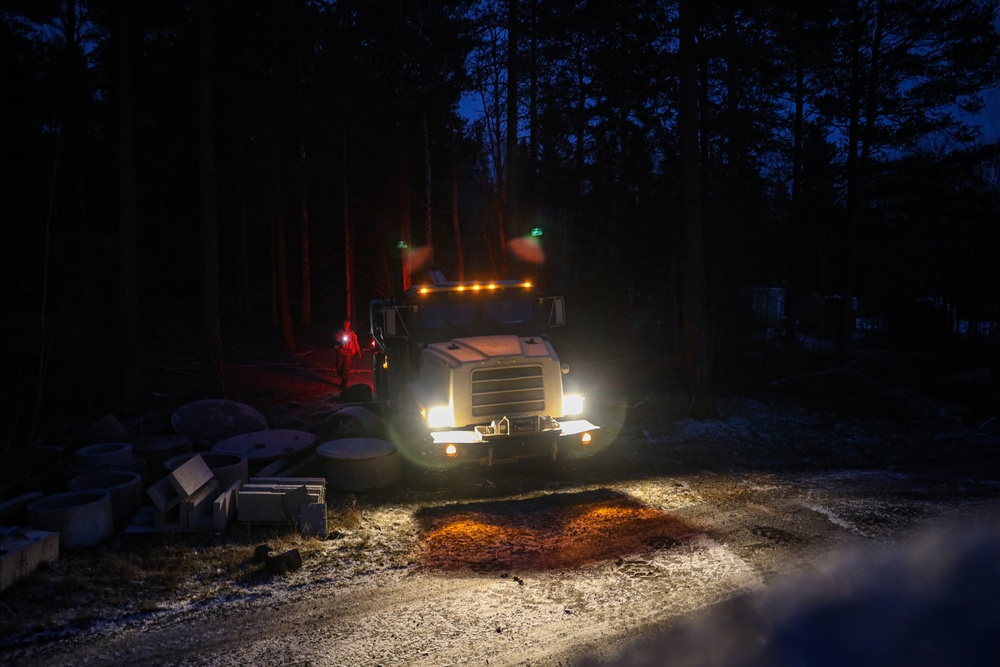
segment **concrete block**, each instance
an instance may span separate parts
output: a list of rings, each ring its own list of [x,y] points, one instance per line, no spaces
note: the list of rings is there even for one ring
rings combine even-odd
[[[326,479],[323,477],[296,477],[284,476],[270,477],[258,475],[249,479],[248,484],[275,484],[280,485],[301,484],[326,487]]]
[[[164,513],[180,504],[181,498],[167,476],[155,483],[145,491],[160,512]]]
[[[245,486],[237,493],[237,517],[240,522],[249,523],[283,523],[297,521],[297,517],[289,517],[284,500],[286,490],[248,490]],[[310,503],[320,503],[318,496],[307,488],[308,495],[306,501]]]
[[[183,498],[191,495],[204,486],[204,484],[214,477],[214,474],[208,465],[200,455],[196,455],[178,467],[167,477],[179,495]]]
[[[6,501],[0,504],[0,526],[17,526],[24,525],[26,516],[26,507],[30,503],[43,498],[44,494],[40,492],[29,492]]]
[[[300,507],[304,504],[309,504],[310,496],[306,486],[302,485],[289,490],[284,494],[282,499],[287,518],[293,521],[298,521],[300,516]]]
[[[198,529],[203,517],[209,516],[213,510],[213,504],[219,493],[219,484],[217,480],[213,479],[190,496],[181,501],[180,505],[179,520],[181,530],[194,531]]]
[[[213,503],[213,530],[216,532],[223,532],[227,527],[229,522],[235,518],[237,505],[237,493],[242,484],[241,480],[237,480],[227,489],[218,496]]]
[[[237,516],[239,521],[245,523],[281,523],[287,521],[284,505],[282,501],[282,495],[269,492],[252,492],[241,489],[237,495]]]
[[[254,492],[268,492],[281,494],[285,494],[302,486],[305,486],[310,496],[317,498],[316,502],[326,502],[325,491],[325,487],[320,485],[289,483],[287,484],[247,484],[241,487],[241,491]]]
[[[299,515],[299,524],[300,534],[306,537],[312,537],[325,538],[328,532],[327,521],[327,507],[325,503],[305,503],[301,505]]]
[[[200,456],[195,456],[149,488],[146,492],[160,511],[165,512],[180,504],[181,500],[190,496],[213,478],[213,473]]]
[[[0,534],[0,592],[4,591],[19,580],[35,571],[40,564],[57,560],[59,553],[59,533],[27,528],[20,528]]]

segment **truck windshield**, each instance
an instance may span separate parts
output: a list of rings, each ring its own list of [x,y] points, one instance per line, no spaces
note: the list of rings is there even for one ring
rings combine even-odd
[[[421,325],[425,328],[434,329],[452,327],[464,327],[473,324],[476,318],[475,303],[471,302],[440,302],[438,303],[427,303],[420,306],[419,312]]]
[[[531,301],[525,298],[509,298],[482,302],[482,314],[487,318],[495,322],[505,324],[517,324],[533,321],[534,313]]]
[[[537,322],[532,299],[528,297],[513,297],[511,298],[450,300],[424,303],[419,306],[418,314],[420,327],[428,334],[433,330],[449,335],[480,335],[496,333],[536,333]]]

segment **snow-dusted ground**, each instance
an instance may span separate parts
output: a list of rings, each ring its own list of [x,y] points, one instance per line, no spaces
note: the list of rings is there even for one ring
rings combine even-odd
[[[720,419],[698,421],[684,417],[684,398],[664,393],[613,400],[609,391],[600,405],[608,448],[592,458],[572,463],[558,474],[530,467],[497,469],[464,476],[417,475],[400,487],[358,498],[358,527],[337,531],[298,571],[266,583],[220,595],[190,590],[151,613],[97,622],[91,629],[59,638],[7,637],[0,646],[2,665],[248,665],[487,665],[662,664],[662,656],[676,656],[678,664],[780,664],[785,655],[755,652],[777,632],[793,647],[795,633],[821,633],[824,621],[847,633],[863,622],[866,602],[882,604],[911,583],[935,578],[968,585],[954,559],[933,557],[948,551],[940,531],[966,520],[971,555],[992,553],[993,509],[1000,497],[996,431],[947,423],[939,428],[842,417],[765,398],[722,399]],[[815,624],[799,628],[789,621],[801,609],[810,609]],[[910,574],[873,591],[873,584],[895,568]],[[911,559],[909,549],[891,551],[897,545],[921,544]],[[916,628],[892,613],[905,634]],[[910,592],[912,607],[922,596]]]

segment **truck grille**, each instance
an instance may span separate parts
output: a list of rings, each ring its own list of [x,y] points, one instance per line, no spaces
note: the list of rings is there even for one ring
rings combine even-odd
[[[515,367],[492,368],[474,370],[472,374],[472,414],[476,417],[502,416],[512,414],[543,411],[545,407],[544,385],[541,366],[513,366]]]

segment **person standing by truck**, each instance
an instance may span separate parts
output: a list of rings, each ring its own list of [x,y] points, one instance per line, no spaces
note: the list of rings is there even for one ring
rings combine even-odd
[[[337,372],[341,381],[341,388],[346,390],[353,362],[354,356],[360,356],[361,352],[356,333],[352,330],[350,321],[345,319],[342,329],[337,332],[335,338],[335,343],[337,347]]]

